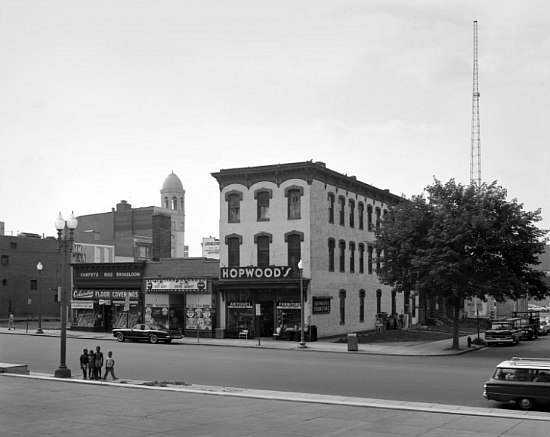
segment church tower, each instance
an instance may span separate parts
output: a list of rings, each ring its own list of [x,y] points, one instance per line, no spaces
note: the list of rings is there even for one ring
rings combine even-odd
[[[185,229],[185,192],[181,180],[173,171],[165,180],[160,192],[161,196],[161,212],[171,215],[171,251],[172,257],[177,258],[184,257],[185,249],[185,243],[184,239]]]

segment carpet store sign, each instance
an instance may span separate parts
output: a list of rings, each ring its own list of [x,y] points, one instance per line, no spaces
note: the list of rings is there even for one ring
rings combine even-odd
[[[220,279],[266,279],[289,278],[292,270],[291,267],[285,266],[271,266],[269,267],[232,267],[234,268],[225,267],[220,269]]]

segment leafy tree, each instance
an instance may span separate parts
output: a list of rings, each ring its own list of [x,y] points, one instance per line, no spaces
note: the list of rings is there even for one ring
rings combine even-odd
[[[438,296],[453,310],[453,349],[459,349],[459,316],[464,300],[477,297],[483,300],[489,295],[499,302],[527,297],[541,298],[549,294],[550,290],[543,280],[544,273],[533,268],[538,262],[537,257],[544,249],[546,231],[536,228],[535,223],[541,220],[540,211],[528,212],[516,200],[506,201],[507,191],[495,183],[463,186],[452,179],[444,184],[437,180],[425,189],[427,198],[422,194],[403,201],[390,209],[377,233],[377,244],[384,252],[384,261],[377,273],[382,283],[393,286],[399,291],[416,291],[429,298]]]

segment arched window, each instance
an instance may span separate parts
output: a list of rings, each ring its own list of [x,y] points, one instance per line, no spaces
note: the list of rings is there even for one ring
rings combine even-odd
[[[242,243],[242,236],[237,234],[231,234],[225,237],[225,242],[228,248],[228,267],[240,267],[240,247]]]
[[[340,319],[340,324],[343,325],[345,324],[345,316],[346,296],[346,291],[344,290],[340,290],[339,295],[339,299]]]
[[[333,272],[334,271],[335,255],[335,240],[333,239],[329,239],[328,241],[328,245],[329,265],[329,271]]]
[[[294,185],[285,189],[285,195],[288,199],[288,211],[287,215],[288,219],[301,219],[301,198],[303,195],[303,187]]]
[[[242,200],[243,196],[240,191],[233,190],[233,191],[228,192],[224,195],[228,204],[228,223],[235,223],[240,222],[240,204]]]
[[[373,229],[373,206],[369,204],[367,206],[367,226],[369,231],[372,231]]]
[[[269,267],[270,263],[270,244],[272,240],[272,235],[267,233],[263,232],[254,236],[255,243],[257,247],[257,267]]]
[[[349,271],[352,273],[356,272],[355,271],[355,247],[356,247],[354,242],[350,242],[349,244],[350,258],[350,262]]]
[[[167,209],[169,209],[169,201],[168,197],[165,197],[164,200],[164,207]]]
[[[338,200],[339,202],[339,224],[343,226],[345,225],[345,198],[342,196],[340,196]]]
[[[270,219],[269,210],[270,204],[270,200],[272,196],[272,189],[262,188],[254,191],[254,197],[257,201],[257,221],[267,221]]]
[[[339,243],[339,266],[340,272],[345,272],[345,253],[346,243],[344,240],[340,240]]]
[[[377,311],[377,316],[380,312],[381,314],[381,304],[382,294],[382,290],[378,289],[376,292],[376,297],[377,301],[376,305]]]
[[[173,210],[177,210],[178,202],[176,197],[173,197],[172,200],[172,208]]]
[[[355,201],[351,199],[349,201],[350,214],[349,217],[349,225],[352,229],[354,226],[355,208]]]
[[[304,235],[303,232],[293,231],[285,234],[285,241],[287,242],[288,260],[288,266],[291,267],[295,275],[298,275],[298,263],[301,258],[301,243],[304,239]]]
[[[362,230],[364,229],[364,206],[363,202],[359,202],[358,205],[358,213],[359,229]]]
[[[367,262],[368,270],[368,274],[372,274],[373,272],[373,246],[369,245],[368,248],[368,258]]]
[[[364,322],[365,312],[365,290],[360,290],[359,293],[359,320],[361,323]]]
[[[363,243],[360,243],[358,247],[359,249],[359,273],[362,274],[364,273],[364,261],[365,247]]]
[[[329,223],[334,223],[334,214],[335,200],[335,196],[333,193],[329,193],[328,195],[329,207]]]

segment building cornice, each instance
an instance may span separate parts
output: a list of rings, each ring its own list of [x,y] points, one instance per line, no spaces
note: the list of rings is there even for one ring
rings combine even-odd
[[[387,204],[394,204],[404,200],[399,196],[395,195],[386,190],[375,187],[357,180],[356,176],[350,176],[328,169],[325,164],[321,162],[306,161],[293,163],[226,169],[211,174],[218,182],[220,191],[232,184],[243,185],[248,189],[255,184],[261,182],[271,182],[279,186],[285,181],[293,179],[302,179],[310,186],[314,179],[325,184],[326,189],[329,185],[334,186],[336,191],[352,192],[359,196],[363,196],[374,199]]]

